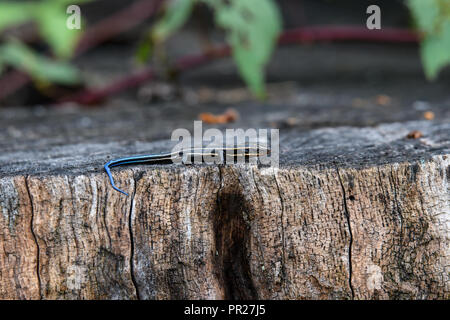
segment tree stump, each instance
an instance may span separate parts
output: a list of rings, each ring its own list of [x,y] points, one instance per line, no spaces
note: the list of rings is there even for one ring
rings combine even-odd
[[[280,168],[270,168],[253,165],[139,165],[114,169],[113,174],[118,185],[131,195],[127,197],[112,188],[102,166],[112,158],[167,149],[167,141],[153,142],[163,130],[151,131],[152,139],[140,136],[138,131],[127,136],[127,141],[119,142],[120,129],[116,128],[117,136],[110,136],[110,124],[91,126],[91,131],[73,121],[69,111],[64,121],[59,118],[36,122],[32,130],[21,130],[15,141],[3,139],[0,175],[0,297],[4,299],[450,299],[450,201],[449,197],[450,157],[450,124],[445,122],[414,121],[359,128],[351,127],[323,128],[308,130],[289,129],[281,132]],[[127,119],[118,111],[111,112],[123,121],[139,120],[139,114]],[[413,130],[420,130],[423,136],[410,139],[406,136]],[[1,132],[4,138],[16,133],[13,129]],[[72,130],[62,130],[61,123],[70,123]],[[91,121],[102,122],[91,113]]]

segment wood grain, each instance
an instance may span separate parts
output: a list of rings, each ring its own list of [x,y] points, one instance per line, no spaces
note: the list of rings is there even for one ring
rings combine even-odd
[[[0,298],[5,299],[448,299],[450,290],[450,260],[449,123],[419,121],[365,128],[339,127],[300,132],[295,130],[281,134],[280,168],[271,168],[254,165],[179,165],[133,166],[116,169],[113,173],[117,184],[131,195],[127,197],[113,190],[101,167],[108,151],[116,155],[168,147],[168,141],[130,145],[105,144],[101,153],[90,143],[43,148],[54,157],[42,158],[38,149],[10,151],[10,161],[0,177]],[[413,129],[422,130],[423,139],[407,139],[406,134]],[[24,163],[35,163],[32,170],[24,169]]]

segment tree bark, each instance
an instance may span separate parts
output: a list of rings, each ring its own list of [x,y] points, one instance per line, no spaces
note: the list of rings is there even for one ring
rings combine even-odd
[[[101,145],[90,143],[54,146],[49,143],[26,150],[16,146],[3,159],[0,180],[0,298],[5,299],[450,299],[450,201],[449,197],[450,157],[450,125],[446,123],[418,121],[364,128],[344,127],[306,131],[291,130],[281,135],[280,168],[270,168],[254,165],[177,165],[133,166],[113,170],[116,183],[130,194],[129,198],[112,189],[102,167],[110,154],[125,155],[163,148],[167,142],[127,145],[112,143]],[[410,130],[421,130],[424,138],[406,139]]]

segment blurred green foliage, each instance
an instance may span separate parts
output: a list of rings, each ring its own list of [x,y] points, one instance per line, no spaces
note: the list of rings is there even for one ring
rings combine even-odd
[[[408,0],[407,3],[413,15],[417,26],[423,33],[423,39],[421,43],[421,52],[423,64],[427,78],[431,80],[435,79],[441,69],[450,63],[450,0]]]
[[[79,78],[79,74],[76,68],[67,63],[50,59],[42,55],[37,54],[19,41],[11,40],[9,42],[1,46],[0,47],[0,56],[2,60],[19,70],[23,71],[33,77],[36,81],[48,83],[57,83],[70,85],[78,82]]]
[[[73,54],[81,34],[80,30],[66,28],[68,15],[66,11],[69,5],[82,3],[92,0],[47,0],[33,1],[0,1],[0,33],[4,35],[0,44],[0,72],[8,65],[26,72],[38,81],[72,84],[80,80],[79,72],[67,62]],[[274,0],[167,0],[164,14],[150,30],[150,41],[143,42],[137,54],[142,60],[146,60],[152,53],[154,45],[160,44],[182,26],[190,16],[195,5],[203,4],[212,9],[217,26],[225,30],[227,39],[232,49],[233,56],[242,77],[255,96],[263,98],[265,94],[264,68],[269,60],[281,30],[281,16]],[[423,34],[421,53],[426,77],[431,80],[437,77],[441,69],[450,63],[450,0],[404,0],[411,11],[418,28]],[[7,33],[3,33],[6,29],[31,21],[37,28],[42,38],[48,45],[52,54],[52,58],[37,52]]]
[[[35,80],[67,84],[72,84],[79,81],[79,74],[76,68],[65,62],[71,57],[74,51],[78,40],[81,34],[80,30],[67,28],[66,24],[68,16],[66,10],[69,5],[89,1],[89,0],[44,0],[40,1],[25,1],[21,2],[5,1],[0,2],[0,33],[8,28],[19,25],[26,22],[32,22],[37,26],[39,33],[49,46],[54,56],[53,60],[38,53],[19,41],[10,36],[5,39],[0,46],[0,72],[4,65],[10,65],[27,73],[32,76]]]
[[[151,39],[153,43],[158,43],[164,40],[184,24],[189,17],[194,5],[198,3],[203,3],[207,5],[214,11],[215,23],[226,31],[228,42],[232,48],[233,56],[241,75],[254,95],[262,99],[265,94],[264,83],[264,67],[269,60],[281,30],[281,16],[273,0],[199,0],[171,0],[167,5],[165,14],[157,24],[151,29]],[[147,46],[141,52],[151,53]]]

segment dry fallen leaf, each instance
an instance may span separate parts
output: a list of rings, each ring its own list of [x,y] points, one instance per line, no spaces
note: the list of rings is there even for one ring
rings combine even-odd
[[[427,111],[423,113],[423,117],[427,120],[432,120],[436,117],[435,116],[434,112],[430,111]]]
[[[385,95],[378,95],[376,98],[376,102],[377,104],[382,106],[386,106],[391,104],[391,100],[392,100],[389,96]]]
[[[408,139],[417,139],[422,137],[423,135],[421,131],[415,130],[413,131],[411,131],[407,136]]]
[[[232,122],[236,121],[239,117],[239,115],[237,111],[233,109],[228,109],[224,113],[219,115],[215,115],[211,113],[203,113],[199,114],[199,119],[204,122],[210,124],[223,124]]]

